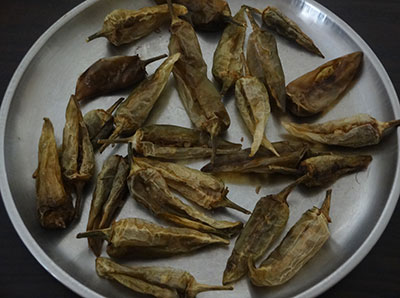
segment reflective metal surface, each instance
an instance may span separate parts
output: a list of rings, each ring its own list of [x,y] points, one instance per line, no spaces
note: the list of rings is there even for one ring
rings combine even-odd
[[[139,297],[124,288],[97,277],[94,265],[94,257],[88,249],[86,240],[75,240],[75,235],[85,229],[93,186],[87,189],[81,221],[65,231],[46,231],[40,228],[36,217],[34,180],[30,177],[37,166],[37,146],[43,117],[49,117],[53,122],[58,143],[61,143],[64,113],[70,94],[74,92],[77,76],[100,57],[123,54],[139,54],[143,59],[167,52],[169,35],[167,26],[131,46],[114,48],[102,38],[86,44],[85,38],[99,29],[106,14],[115,8],[136,8],[151,5],[152,1],[107,0],[103,1],[87,1],[64,16],[39,39],[25,57],[11,81],[2,104],[0,119],[0,183],[3,200],[12,221],[21,238],[32,253],[51,274],[80,295],[87,297]],[[399,195],[398,176],[399,165],[398,136],[395,131],[379,145],[359,151],[373,155],[373,161],[367,171],[345,177],[333,185],[331,237],[322,249],[293,279],[283,286],[269,289],[254,288],[246,278],[237,283],[234,291],[201,293],[198,297],[310,297],[318,295],[338,281],[360,262],[379,238],[389,220]],[[324,121],[359,113],[368,113],[380,120],[389,120],[400,117],[398,100],[392,85],[380,62],[361,38],[341,20],[322,6],[312,1],[290,0],[274,0],[267,3],[276,6],[296,22],[314,41],[327,58],[323,59],[308,53],[284,39],[277,37],[278,47],[287,82],[331,59],[358,50],[364,51],[364,66],[359,79],[339,103],[316,121]],[[168,265],[190,271],[201,283],[220,283],[227,259],[234,244],[234,239],[229,248],[213,247],[194,254],[159,260],[126,262],[129,264]],[[282,177],[247,176],[242,178],[224,176],[230,190],[229,198],[251,211],[261,196],[279,191],[290,180]],[[147,123],[165,123],[192,126],[174,88],[174,81],[172,77],[150,117]],[[314,205],[321,206],[325,189],[307,190],[299,187],[289,198],[291,214],[284,235],[303,213]],[[244,136],[244,148],[249,145],[251,139],[236,110],[233,98],[226,98],[225,102],[233,122],[225,137],[237,143]],[[211,78],[212,57],[220,34],[200,33],[199,38]],[[152,216],[132,199],[128,200],[118,218],[136,216],[156,221]],[[107,107],[121,95],[128,95],[126,91],[94,100],[82,107],[84,112],[100,107]],[[271,117],[267,131],[270,140],[275,141],[282,139],[286,135],[279,123],[283,118]],[[233,211],[213,212],[214,217],[246,221],[247,217]],[[125,155],[126,147],[116,147],[96,156],[98,169],[107,155],[118,152]],[[247,4],[260,8],[267,6],[265,1],[248,0]],[[233,14],[239,9],[242,1],[230,0],[230,4]],[[148,65],[148,73],[152,73],[160,63]],[[190,165],[199,168],[206,161],[198,161]],[[262,185],[260,193],[256,195],[255,188]]]

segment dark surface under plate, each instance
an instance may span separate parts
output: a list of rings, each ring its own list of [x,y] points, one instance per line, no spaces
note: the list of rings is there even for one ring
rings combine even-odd
[[[56,1],[42,0],[31,1],[23,0],[3,0],[0,12],[0,29],[2,40],[0,44],[0,63],[1,67],[0,78],[0,95],[4,94],[13,73],[25,54],[40,35],[64,14],[71,9],[82,2],[81,0],[60,0]],[[400,2],[396,0],[384,0],[380,1],[366,0],[319,0],[318,2],[325,6],[336,14],[351,26],[369,45],[384,65],[397,91],[400,85],[400,65],[399,61],[400,37]],[[400,208],[397,207],[388,226],[379,241],[367,256],[352,272],[336,285],[320,297],[399,297],[400,293],[400,225]],[[56,280],[36,261],[23,244],[14,229],[2,204],[0,203],[0,278],[0,297],[79,297]]]

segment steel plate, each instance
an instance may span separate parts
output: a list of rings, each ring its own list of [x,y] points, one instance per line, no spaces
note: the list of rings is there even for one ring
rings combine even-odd
[[[37,165],[37,146],[43,117],[48,117],[53,121],[57,140],[60,145],[64,120],[64,113],[69,97],[73,92],[78,75],[97,59],[106,56],[137,53],[146,58],[167,52],[169,35],[167,26],[133,45],[115,48],[101,38],[86,44],[85,38],[100,28],[105,15],[115,8],[138,8],[151,5],[153,1],[139,0],[104,0],[100,1],[86,1],[68,13],[52,26],[34,45],[20,64],[7,90],[1,107],[0,124],[0,187],[5,206],[18,233],[35,258],[55,277],[78,294],[87,297],[137,297],[128,290],[111,282],[98,278],[95,272],[94,257],[88,249],[86,240],[75,240],[76,233],[85,230],[93,185],[88,187],[81,221],[64,231],[46,231],[41,228],[36,217],[34,181],[31,176]],[[254,288],[246,278],[235,284],[235,291],[201,293],[198,297],[313,297],[323,292],[337,282],[359,263],[377,241],[390,219],[400,193],[398,181],[399,168],[398,135],[395,131],[379,145],[359,151],[373,155],[373,161],[366,171],[342,178],[333,185],[331,237],[321,250],[293,279],[283,286],[268,289]],[[267,4],[277,6],[310,35],[325,55],[325,60],[310,54],[277,36],[278,47],[287,82],[329,60],[357,50],[364,51],[364,66],[357,82],[336,106],[316,121],[324,121],[359,113],[368,113],[380,120],[389,120],[400,117],[399,103],[390,79],[376,56],[362,39],[346,24],[327,9],[313,1],[289,0],[258,1],[248,0],[247,4],[263,9]],[[213,247],[194,254],[165,259],[145,261],[135,260],[126,264],[168,265],[189,271],[202,283],[221,284],[223,270],[234,243],[227,247]],[[230,192],[230,199],[251,210],[261,196],[277,192],[291,180],[286,178],[253,176],[238,178],[225,176]],[[149,118],[147,123],[165,123],[192,126],[174,88],[173,76]],[[284,235],[303,213],[314,205],[320,206],[324,196],[324,189],[308,190],[299,187],[289,198],[291,213]],[[227,98],[225,102],[233,123],[225,137],[237,143],[244,137],[243,146],[247,147],[251,139],[236,111],[233,98]],[[211,79],[212,56],[220,34],[200,33],[199,38]],[[133,216],[154,220],[150,214],[130,198],[118,218]],[[121,95],[127,95],[128,91],[97,99],[83,106],[83,112],[100,107],[107,107]],[[282,139],[286,134],[274,115],[268,124],[268,137],[274,141]],[[247,217],[233,211],[219,211],[212,214],[218,218],[246,221]],[[105,157],[112,153],[126,154],[126,147],[116,147],[96,156],[98,170]],[[229,1],[233,13],[238,10],[242,1],[233,0]],[[148,66],[148,73],[152,73],[160,63]],[[190,165],[199,168],[206,161],[197,161]],[[255,188],[262,185],[260,194],[256,194]]]

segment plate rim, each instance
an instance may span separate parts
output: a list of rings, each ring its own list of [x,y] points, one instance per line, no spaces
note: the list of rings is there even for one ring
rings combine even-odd
[[[58,281],[77,294],[86,297],[106,298],[106,297],[92,290],[66,272],[60,267],[48,256],[31,235],[24,223],[15,205],[8,182],[5,164],[5,132],[11,101],[25,71],[36,55],[52,35],[56,33],[65,24],[83,11],[101,0],[86,0],[72,9],[62,16],[41,35],[29,49],[15,71],[9,83],[3,98],[0,110],[0,190],[4,205],[11,222],[18,235],[28,250],[40,264],[44,268]],[[385,230],[394,211],[400,194],[400,184],[393,183],[388,199],[383,210],[369,235],[352,255],[329,275],[300,294],[296,296],[301,298],[314,297],[326,291],[341,280],[361,262],[377,242]],[[364,53],[367,54],[382,80],[391,102],[395,117],[400,119],[400,104],[393,84],[383,65],[369,46],[347,23],[323,5],[313,0],[284,0],[294,3],[298,2],[304,5],[308,5],[322,12],[348,34],[356,44],[361,45]],[[394,181],[399,180],[400,158],[400,150],[397,150],[397,163]],[[399,144],[399,134],[397,130],[397,144]]]

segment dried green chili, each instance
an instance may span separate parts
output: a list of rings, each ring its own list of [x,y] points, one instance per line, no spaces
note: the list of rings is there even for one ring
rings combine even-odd
[[[285,83],[285,79],[281,63],[278,53],[276,41],[273,35],[267,31],[261,30],[260,26],[255,21],[250,11],[246,10],[248,16],[252,26],[253,32],[250,34],[247,45],[247,61],[251,74],[256,77],[262,82],[264,83],[268,91],[269,95],[274,101],[279,109],[285,112],[286,104]]]
[[[268,6],[267,8],[262,11],[262,18],[264,23],[270,29],[275,31],[282,36],[297,43],[308,51],[317,55],[324,58],[323,54],[320,51],[315,45],[311,38],[304,33],[296,23],[285,15],[278,9],[275,7]]]
[[[249,215],[249,211],[239,206],[227,198],[228,189],[226,188],[224,183],[219,179],[209,174],[178,164],[158,161],[153,159],[134,157],[133,160],[133,165],[143,169],[151,168],[158,171],[166,181],[169,187],[175,190],[192,202],[208,210],[223,207],[232,208]]]
[[[146,157],[154,157],[164,159],[178,160],[191,159],[210,157],[212,154],[212,144],[210,136],[206,133],[198,130],[172,125],[152,124],[154,125],[148,125],[138,129],[132,137],[128,138],[123,138],[112,140],[113,143],[129,143],[136,152]],[[217,137],[215,140],[216,144],[216,155],[230,154],[239,151],[242,145],[229,142],[221,138]],[[101,143],[109,141],[102,140]]]
[[[65,190],[61,173],[61,168],[59,162],[57,147],[54,135],[54,129],[52,123],[48,118],[44,118],[44,121],[38,147],[38,167],[33,176],[36,180],[36,205],[39,221],[42,227],[50,229],[66,228],[73,219],[75,212],[70,195]]]
[[[100,172],[97,177],[96,186],[94,191],[88,218],[87,230],[101,229],[109,227],[116,214],[116,211],[121,208],[124,201],[124,195],[126,191],[126,180],[129,173],[129,163],[122,156],[116,155],[112,155],[106,159]],[[88,239],[89,246],[97,257],[100,255],[103,241],[100,239]]]
[[[288,186],[279,193],[275,195],[269,195],[260,199],[257,203],[249,219],[236,241],[231,255],[228,260],[223,276],[223,284],[231,283],[237,281],[248,272],[248,259],[257,260],[266,252],[271,245],[282,232],[286,224],[289,217],[289,208],[286,200],[291,191],[305,178],[300,178],[295,182]]]
[[[396,127],[400,125],[400,120],[394,120],[386,122],[381,122],[366,114],[357,114],[350,117],[334,120],[319,124],[301,124],[282,122],[282,124],[287,131],[294,136],[308,141],[331,145],[356,148],[378,144],[391,128]]]
[[[251,146],[251,151],[249,155],[250,157],[255,155],[261,145],[262,145],[279,157],[279,154],[268,139],[266,138],[265,133],[267,122],[271,111],[270,108],[268,92],[263,83],[259,81],[259,79],[250,75],[243,53],[241,59],[243,60],[243,64],[245,71],[245,75],[236,81],[235,86],[235,91],[236,105],[242,118],[253,137],[253,142]]]
[[[280,142],[274,142],[272,144],[280,156],[276,156],[271,152],[261,147],[254,156],[249,157],[250,152],[250,148],[243,150],[234,153],[216,157],[213,164],[210,163],[204,166],[201,170],[205,172],[220,173],[224,172],[249,173],[263,173],[267,174],[278,173],[299,175],[297,168],[300,162],[309,150],[309,146],[304,143],[293,141],[284,141]]]
[[[131,196],[137,201],[143,205],[158,217],[181,226],[226,237],[231,237],[239,232],[243,225],[241,222],[233,222],[216,220],[199,211],[193,207],[184,203],[172,194],[165,180],[158,171],[150,168],[146,169],[140,169],[140,167],[133,165],[132,170],[128,179],[128,186]]]
[[[287,105],[289,110],[295,115],[304,117],[313,115],[325,111],[334,103],[339,99],[352,83],[360,69],[362,64],[363,52],[355,52],[350,54],[334,59],[299,77],[287,85],[286,89],[287,97]]]
[[[109,138],[110,141],[121,135],[132,135],[136,130],[142,126],[167,83],[170,74],[174,65],[180,57],[179,53],[176,54],[172,55],[165,60],[151,77],[141,82],[131,93],[125,101],[121,103],[115,113],[114,119],[115,129]],[[108,144],[104,144],[100,149],[101,153],[108,145]]]
[[[302,183],[309,187],[318,186],[322,186],[330,183],[345,175],[363,170],[367,168],[372,160],[372,156],[368,155],[349,155],[327,154],[308,158],[299,164],[299,172],[309,177]]]
[[[247,26],[245,16],[245,9],[243,6],[234,17],[234,20],[243,25],[239,26],[235,24],[230,24],[225,28],[220,40],[214,53],[213,62],[212,73],[216,80],[222,84],[221,94],[224,95],[235,83],[242,75],[243,63],[241,57],[244,51],[244,45],[246,34],[246,30]]]
[[[221,286],[202,284],[198,283],[190,273],[182,270],[169,267],[153,267],[123,266],[118,264],[107,258],[96,258],[96,271],[99,276],[107,279],[114,280],[135,291],[140,293],[152,295],[158,298],[177,298],[182,297],[191,298],[195,298],[198,293],[207,291],[224,290],[232,290],[233,288],[229,286]]]
[[[94,151],[90,139],[88,131],[78,104],[74,96],[71,96],[65,114],[66,121],[63,132],[63,138],[61,160],[61,165],[63,176],[67,181],[75,186],[76,196],[76,201],[75,205],[77,217],[80,213],[80,206],[83,188],[86,183],[90,180],[94,173],[95,165]]]
[[[87,42],[100,37],[106,37],[110,43],[116,46],[127,44],[146,36],[153,32],[162,25],[170,20],[170,17],[167,5],[157,5],[159,6],[146,7],[136,10],[118,9],[113,11],[105,17],[102,29],[94,34],[88,37]],[[176,15],[184,15],[188,12],[185,6],[174,4],[173,7]]]
[[[89,231],[77,234],[77,238],[86,238],[84,237],[96,238],[105,240],[109,243],[107,247],[107,254],[111,257],[130,257],[137,258],[146,257],[151,258],[172,256],[177,254],[188,253],[208,245],[215,244],[221,244],[228,245],[229,241],[216,235],[203,233],[192,229],[182,228],[165,227],[137,218],[126,218],[113,223],[110,228]]]
[[[304,213],[300,219],[296,223],[289,231],[278,247],[273,251],[267,259],[262,262],[259,268],[256,268],[252,259],[249,259],[249,276],[252,283],[257,286],[275,286],[283,284],[292,278],[323,246],[330,236],[328,225],[331,221],[329,215],[331,195],[331,190],[326,191],[326,198],[321,208],[314,207]]]
[[[107,58],[103,58],[97,61],[93,64],[84,72],[80,76],[77,81],[75,92],[75,96],[78,101],[90,99],[99,96],[132,86],[144,80],[146,76],[146,66],[151,63],[160,59],[167,57],[167,55],[161,55],[145,60],[141,60],[138,55],[133,56],[116,56]]]

